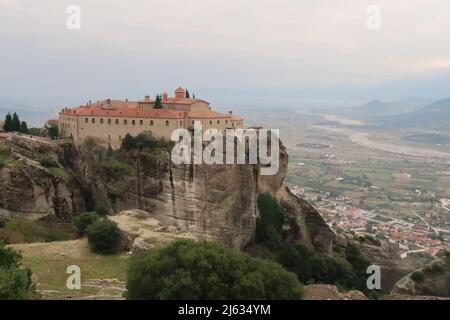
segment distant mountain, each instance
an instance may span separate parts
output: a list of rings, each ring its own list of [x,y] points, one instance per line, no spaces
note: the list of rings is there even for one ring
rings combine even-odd
[[[377,122],[384,125],[402,127],[420,127],[441,130],[450,131],[450,98],[435,102],[420,110],[401,115],[397,115],[390,117],[381,117],[377,119]]]
[[[389,115],[402,114],[417,111],[422,109],[426,106],[433,102],[433,100],[425,99],[413,98],[409,98],[404,100],[384,102],[380,100],[373,100],[367,103],[360,108],[356,109],[355,111],[360,114],[365,115]]]
[[[438,101],[428,106],[425,110],[430,112],[437,113],[446,114],[450,115],[450,98],[445,99],[440,101]]]
[[[353,108],[327,109],[322,110],[320,113],[328,113],[348,116],[361,119],[368,120],[379,116],[383,116],[404,114],[420,110],[433,103],[435,100],[416,98],[408,98],[408,99],[389,101],[382,101],[377,99],[369,101],[361,107]]]
[[[0,99],[0,120],[3,121],[7,113],[12,113],[16,112],[22,120],[26,120],[29,125],[38,126],[42,126],[46,120],[52,117],[56,117],[56,115],[52,116],[51,112],[46,112],[38,110],[34,107],[25,104],[4,99]]]

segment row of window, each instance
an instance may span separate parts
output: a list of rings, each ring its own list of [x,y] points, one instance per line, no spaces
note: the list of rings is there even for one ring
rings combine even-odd
[[[165,123],[166,127],[170,125],[170,121],[166,119]],[[95,124],[97,119],[93,118],[91,119],[91,123]],[[125,119],[123,120],[123,124],[127,125],[129,120]],[[144,125],[144,121],[143,120],[139,120],[139,125]],[[136,125],[136,120],[131,120],[131,124],[134,125]],[[115,119],[115,124],[120,124],[120,123],[119,119]],[[104,124],[104,120],[102,117],[100,120],[100,124]],[[112,124],[112,119],[108,119],[107,123],[110,124]],[[152,126],[154,125],[154,121],[152,120],[150,120],[150,125]],[[88,123],[90,119],[86,118],[85,118],[85,123]],[[179,125],[182,126],[184,122],[180,121],[179,121]]]
[[[165,123],[166,127],[170,125],[170,121],[166,119]],[[125,119],[123,120],[123,124],[127,125],[129,120]],[[91,123],[96,123],[96,119],[95,118],[91,118]],[[144,125],[144,121],[143,120],[139,120],[139,125]],[[134,125],[136,125],[136,120],[131,120],[131,124]],[[119,119],[115,119],[115,124],[119,124],[120,123]],[[100,120],[100,124],[102,124],[104,123],[104,119],[102,117]],[[150,126],[152,126],[154,125],[154,121],[152,120],[150,120]],[[112,124],[112,119],[108,119],[107,123],[110,124]],[[180,126],[182,126],[184,121],[180,120],[179,123]],[[89,122],[89,118],[85,118],[85,123],[87,123]],[[211,121],[210,119],[209,124],[212,125],[213,123],[212,119]],[[220,124],[220,120],[217,120],[217,124]],[[225,120],[225,124],[228,124],[228,120]],[[196,120],[192,120],[192,124],[194,124],[194,121]],[[240,125],[240,121],[236,124]]]

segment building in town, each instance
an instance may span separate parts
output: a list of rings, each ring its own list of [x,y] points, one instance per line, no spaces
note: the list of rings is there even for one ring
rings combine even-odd
[[[171,97],[166,93],[162,94],[161,100],[162,108],[155,108],[155,101],[146,96],[143,100],[136,101],[107,99],[103,101],[91,102],[75,108],[63,108],[59,114],[59,126],[61,138],[73,138],[75,142],[83,142],[87,137],[91,137],[101,144],[108,144],[115,148],[119,147],[126,134],[136,135],[142,132],[147,131],[157,138],[164,138],[169,140],[173,131],[178,128],[193,129],[194,121],[201,121],[204,130],[212,128],[223,130],[230,128],[243,128],[244,120],[231,112],[223,113],[213,111],[209,103],[205,100],[186,97],[186,90],[180,87],[175,90],[175,96]]]

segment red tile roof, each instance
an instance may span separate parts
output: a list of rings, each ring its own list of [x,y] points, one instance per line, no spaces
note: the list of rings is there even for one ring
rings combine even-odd
[[[72,109],[68,109],[61,112],[60,114],[66,115],[89,116],[119,117],[152,118],[161,118],[176,119],[180,119],[184,118],[184,112],[177,111],[164,109],[143,109],[128,107],[121,108],[117,109],[113,109],[103,108],[96,105],[89,106],[84,106]]]
[[[192,118],[200,118],[204,119],[215,118],[227,118],[231,117],[227,114],[217,112],[209,110],[198,110],[196,111],[192,111],[188,113],[189,117]]]

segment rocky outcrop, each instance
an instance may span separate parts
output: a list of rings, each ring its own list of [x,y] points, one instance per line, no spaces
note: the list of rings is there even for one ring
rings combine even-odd
[[[395,283],[394,287],[391,293],[394,294],[410,295],[415,296],[431,296],[450,297],[450,254],[448,256],[438,260],[405,276]]]
[[[53,143],[31,138],[27,136],[10,135],[6,140],[0,140],[0,144],[9,149],[11,162],[0,170],[0,215],[8,218],[19,216],[31,219],[38,219],[52,216],[60,220],[69,221],[74,213],[85,211],[85,202],[77,180],[70,177],[66,177],[53,173],[39,163],[39,158],[43,156],[57,160],[76,153],[71,143]],[[64,172],[62,168],[59,173]]]
[[[372,264],[379,266],[381,270],[381,288],[386,291],[390,291],[398,280],[410,272],[415,268],[414,261],[408,261],[399,258],[395,251],[391,247],[387,241],[380,241],[380,245],[375,245],[368,243],[360,243],[360,250],[363,255],[370,260]]]
[[[304,295],[303,300],[369,300],[362,292],[354,290],[350,291],[346,293],[341,293],[336,286],[332,285],[320,284],[315,285],[308,285],[304,287]]]
[[[286,226],[288,240],[299,241],[321,251],[330,252],[334,235],[313,207],[291,194],[283,184],[288,164],[288,156],[285,147],[280,147],[280,169],[275,176],[260,176],[260,166],[254,165],[172,165],[168,152],[162,150],[144,151],[135,150],[118,154],[114,158],[115,163],[108,163],[108,151],[100,147],[75,146],[69,141],[59,141],[55,142],[23,136],[12,135],[0,143],[11,147],[14,164],[7,165],[0,171],[2,192],[0,206],[3,212],[10,216],[27,214],[42,217],[70,220],[73,214],[89,210],[103,210],[111,214],[130,209],[138,209],[147,212],[149,216],[165,225],[174,227],[190,234],[193,238],[216,241],[237,248],[244,248],[253,238],[258,214],[257,199],[259,194],[268,192],[277,198],[288,215]],[[66,174],[42,167],[38,161],[42,154],[53,159]]]
[[[177,239],[193,239],[192,235],[176,227],[163,225],[161,222],[154,218],[147,212],[136,209],[132,209],[123,211],[108,218],[116,223],[123,234],[122,238],[124,243],[126,242],[126,248],[133,252],[142,251],[165,245]]]

